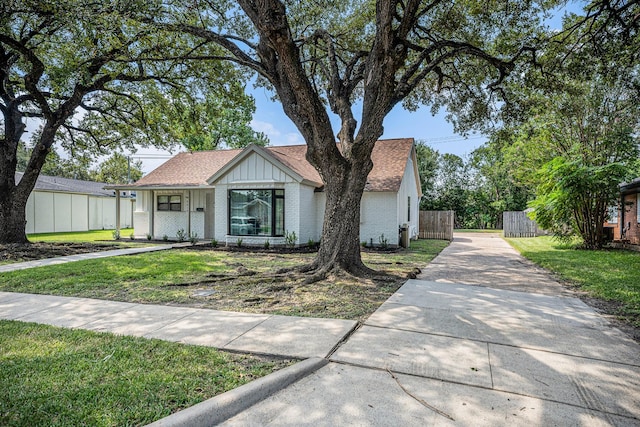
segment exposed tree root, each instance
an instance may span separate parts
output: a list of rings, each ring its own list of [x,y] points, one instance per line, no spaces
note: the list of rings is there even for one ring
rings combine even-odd
[[[401,277],[372,269],[365,266],[345,268],[335,264],[328,267],[318,267],[316,262],[307,264],[279,269],[271,273],[259,273],[245,268],[240,263],[237,267],[236,272],[227,274],[211,273],[207,275],[207,279],[194,282],[177,283],[166,286],[171,287],[212,286],[225,283],[242,284],[285,282],[297,282],[301,285],[310,285],[328,279],[341,279],[345,281],[369,281],[382,286],[401,281]],[[406,278],[415,278],[420,271],[417,267],[407,274]],[[251,276],[257,276],[251,280]]]
[[[306,277],[303,281],[303,284],[312,284],[326,279],[330,277],[335,277],[356,280],[367,279],[377,283],[388,283],[397,281],[399,277],[387,273],[374,270],[364,266],[353,268],[345,268],[338,265],[334,265],[329,267],[313,268],[315,267],[312,263],[310,268],[305,268]]]

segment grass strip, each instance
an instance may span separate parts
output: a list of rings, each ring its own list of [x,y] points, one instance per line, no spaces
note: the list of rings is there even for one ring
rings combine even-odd
[[[605,250],[595,251],[576,249],[574,245],[561,243],[551,237],[545,236],[533,238],[513,238],[505,239],[524,256],[539,265],[553,272],[561,279],[568,282],[593,297],[620,303],[619,307],[614,314],[622,318],[636,327],[640,327],[640,253],[626,250]]]
[[[63,328],[13,321],[0,321],[0,425],[13,426],[75,426],[80,425],[103,426],[144,425],[268,374],[292,363],[287,360],[272,360],[252,356],[226,353],[208,347],[192,346],[155,340]]]
[[[30,241],[35,242],[86,242],[109,241],[114,241],[113,230],[90,230],[92,231],[74,232],[46,233],[30,234],[27,236]],[[121,229],[120,234],[122,240],[128,240],[130,235],[133,233],[133,228],[128,229]]]

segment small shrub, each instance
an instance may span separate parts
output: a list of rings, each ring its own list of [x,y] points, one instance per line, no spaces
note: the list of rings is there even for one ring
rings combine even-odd
[[[148,241],[152,240],[152,236],[153,237],[150,233],[146,233],[146,236],[147,240],[150,240]]]
[[[189,240],[193,246],[194,245],[197,243],[198,239],[198,234],[196,232],[192,232],[189,237]]]
[[[237,241],[237,247],[242,247],[243,243],[243,239],[242,238],[238,238]]]
[[[383,249],[387,249],[388,247],[388,239],[386,238],[385,237],[383,233],[379,238],[379,243],[381,248]]]
[[[112,234],[113,238],[113,239],[117,241],[121,239],[120,231],[118,230],[113,230]]]
[[[366,241],[362,241],[361,244],[362,248],[366,248],[367,247],[367,243]]]
[[[284,235],[285,240],[285,244],[287,247],[294,248],[297,240],[297,236],[294,230],[291,232],[285,231],[285,237]]]
[[[270,241],[268,239],[266,240],[265,241],[263,247],[264,245],[264,249],[269,249],[270,245]]]
[[[181,228],[176,233],[176,238],[178,242],[183,242],[185,241],[187,236],[185,230]]]
[[[308,247],[313,249],[314,248],[315,248],[317,244],[314,240],[310,238],[307,243],[307,245]]]
[[[162,238],[163,241],[167,242],[168,240],[168,235],[164,234]]]
[[[218,242],[215,238],[211,240],[210,245],[215,248],[216,247],[218,246]]]

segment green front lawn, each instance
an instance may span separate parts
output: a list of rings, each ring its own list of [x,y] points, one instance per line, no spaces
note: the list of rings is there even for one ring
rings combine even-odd
[[[221,352],[211,348],[85,331],[68,329],[22,322],[0,320],[0,425],[15,426],[76,426],[80,425],[103,426],[145,425],[286,366],[290,361],[269,359]]]
[[[30,234],[26,237],[32,242],[85,242],[108,241],[113,241],[114,237],[113,234],[114,230],[91,230],[93,231],[77,232],[51,233]],[[133,229],[121,229],[120,235],[122,241],[129,240],[129,236],[133,233]]]
[[[84,297],[143,303],[182,305],[223,310],[332,318],[361,319],[369,315],[404,283],[407,273],[427,265],[449,242],[433,240],[421,240],[411,243],[411,249],[392,252],[362,252],[364,262],[376,270],[392,274],[386,280],[360,279],[347,275],[338,277],[334,276],[312,284],[304,284],[306,276],[295,272],[280,273],[279,270],[303,265],[312,261],[315,253],[274,253],[218,251],[204,248],[176,249],[152,253],[82,261],[5,273],[0,282],[0,290],[5,291]],[[214,291],[210,296],[202,297],[193,295],[199,290]]]
[[[610,250],[592,251],[576,249],[573,245],[562,244],[550,237],[538,237],[534,238],[510,238],[506,240],[524,256],[539,265],[553,272],[562,279],[589,293],[593,297],[620,303],[620,308],[616,314],[624,318],[636,326],[640,326],[640,253],[631,251],[617,250]]]

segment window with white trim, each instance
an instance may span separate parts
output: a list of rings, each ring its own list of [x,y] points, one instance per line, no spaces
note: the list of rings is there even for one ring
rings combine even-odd
[[[182,211],[182,197],[179,195],[158,195],[157,200],[157,211]]]
[[[615,207],[609,207],[608,210],[608,220],[607,222],[611,224],[617,224],[618,222],[618,208],[614,206]]]

